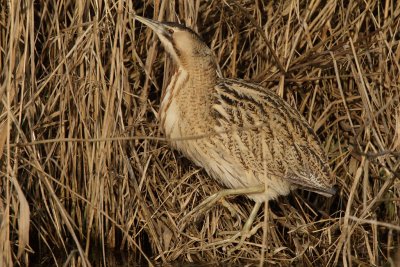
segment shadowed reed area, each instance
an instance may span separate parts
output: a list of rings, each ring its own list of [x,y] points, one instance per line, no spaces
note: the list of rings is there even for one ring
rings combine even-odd
[[[206,262],[227,263],[265,260],[268,264],[314,266],[399,264],[400,208],[399,156],[400,152],[400,4],[396,1],[306,1],[95,1],[40,1],[27,5],[24,1],[1,1],[0,12],[0,262],[6,266],[36,262],[45,264],[66,263],[71,267],[106,264],[108,249],[125,250],[139,260],[153,262]],[[234,249],[239,240],[229,240],[235,233],[241,230],[254,203],[242,196],[228,198],[204,213],[185,216],[202,201],[222,188],[202,170],[169,148],[158,127],[158,113],[161,95],[175,69],[151,30],[134,21],[134,13],[157,20],[175,21],[179,19],[199,33],[215,54],[224,77],[252,80],[277,93],[303,114],[317,133],[330,160],[330,165],[337,177],[338,194],[329,199],[304,191],[296,191],[269,203],[268,212],[260,211],[253,225],[254,234],[238,250]]]

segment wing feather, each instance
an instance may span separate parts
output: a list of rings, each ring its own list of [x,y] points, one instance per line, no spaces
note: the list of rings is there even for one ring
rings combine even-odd
[[[217,131],[224,131],[228,134],[232,134],[233,138],[221,138],[226,150],[239,162],[252,171],[265,173],[279,177],[299,186],[323,194],[332,194],[333,176],[327,163],[327,158],[321,146],[317,136],[301,114],[281,98],[272,92],[261,87],[235,80],[224,80],[215,87],[217,101],[213,108],[214,116],[217,123]],[[232,133],[233,126],[237,128]]]

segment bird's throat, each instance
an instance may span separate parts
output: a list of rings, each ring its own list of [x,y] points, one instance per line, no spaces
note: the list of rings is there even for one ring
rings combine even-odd
[[[213,102],[205,99],[212,97],[214,88],[217,82],[217,75],[216,68],[212,66],[200,63],[189,68],[184,68],[180,67],[177,72],[173,75],[162,99],[159,115],[162,129],[168,138],[174,138],[181,137],[185,134],[183,129],[179,129],[179,125],[191,124],[191,120],[205,121],[199,117],[207,117],[207,113],[211,111],[211,106],[206,106]],[[191,114],[191,116],[185,116],[185,114]],[[193,109],[194,105],[197,109]]]

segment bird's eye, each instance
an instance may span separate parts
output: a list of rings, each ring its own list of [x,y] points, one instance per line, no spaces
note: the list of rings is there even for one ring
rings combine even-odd
[[[174,30],[169,28],[168,31],[171,35],[172,34],[174,33]]]

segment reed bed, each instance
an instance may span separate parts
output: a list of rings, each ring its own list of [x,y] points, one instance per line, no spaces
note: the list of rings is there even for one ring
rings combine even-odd
[[[396,1],[320,1],[316,0],[268,1],[109,1],[95,0],[73,1],[1,1],[0,9],[0,262],[2,266],[25,265],[32,263],[78,266],[106,265],[110,251],[123,251],[136,261],[149,264],[181,262],[234,263],[265,263],[281,266],[400,266],[400,174],[399,170],[400,142],[400,3]],[[251,80],[275,91],[303,114],[314,128],[322,142],[337,178],[338,194],[330,199],[300,190],[271,202],[258,216],[253,226],[254,234],[238,249],[234,249],[238,242],[230,238],[242,228],[254,204],[244,196],[230,197],[203,213],[186,216],[202,201],[223,188],[203,171],[169,147],[158,126],[158,112],[161,96],[175,67],[150,30],[134,20],[134,13],[157,20],[180,21],[196,30],[213,50],[224,76]]]

